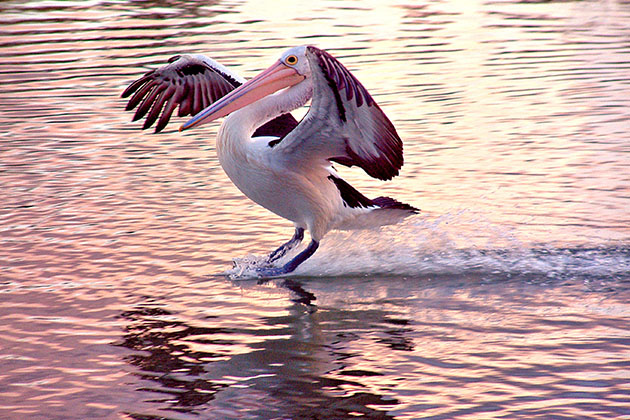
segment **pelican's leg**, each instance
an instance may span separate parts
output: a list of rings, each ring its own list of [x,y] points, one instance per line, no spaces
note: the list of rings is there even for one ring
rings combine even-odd
[[[292,249],[302,241],[304,237],[304,229],[300,227],[296,227],[294,236],[287,242],[274,251],[268,256],[267,261],[269,264],[283,257],[286,253]]]
[[[275,276],[289,273],[293,271],[302,263],[307,259],[313,255],[319,246],[319,242],[312,240],[311,241],[307,248],[302,251],[291,260],[281,267],[262,267],[256,271],[263,276]]]

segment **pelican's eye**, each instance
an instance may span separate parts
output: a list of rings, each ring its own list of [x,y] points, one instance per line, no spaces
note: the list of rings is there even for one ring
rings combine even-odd
[[[286,64],[291,65],[293,65],[297,64],[298,60],[297,56],[293,55],[289,55],[285,60]]]

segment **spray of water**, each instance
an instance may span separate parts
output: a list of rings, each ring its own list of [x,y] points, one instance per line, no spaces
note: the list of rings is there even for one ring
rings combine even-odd
[[[576,275],[603,276],[630,276],[630,248],[626,245],[586,246],[560,246],[549,244],[532,245],[521,242],[511,230],[489,222],[479,215],[467,210],[459,210],[434,218],[419,216],[410,218],[400,224],[372,230],[344,231],[331,232],[324,239],[317,253],[298,268],[291,276],[339,276],[380,275],[415,276],[472,274],[509,276],[518,275],[533,275],[553,278]],[[249,255],[234,260],[234,267],[226,273],[233,279],[257,278],[256,268],[265,263],[266,256]],[[296,249],[277,264],[283,264],[302,249]]]

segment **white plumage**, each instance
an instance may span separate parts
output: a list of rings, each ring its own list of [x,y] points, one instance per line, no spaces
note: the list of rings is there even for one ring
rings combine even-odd
[[[245,195],[260,205],[293,222],[296,228],[294,238],[269,255],[268,265],[259,268],[260,276],[273,276],[289,273],[315,252],[322,237],[332,229],[355,229],[394,223],[418,211],[413,207],[385,197],[370,200],[343,180],[332,166],[332,161],[347,166],[358,165],[371,176],[385,180],[397,175],[403,163],[402,144],[393,125],[360,82],[337,60],[325,51],[312,46],[289,48],[273,66],[247,82],[212,60],[202,56],[183,56],[172,59],[168,65],[148,73],[128,87],[122,97],[132,95],[127,110],[140,105],[133,120],[147,116],[144,129],[158,120],[157,132],[164,128],[175,108],[179,105],[179,115],[197,114],[179,129],[187,129],[226,116],[217,136],[217,151],[220,163],[230,179]],[[301,242],[305,230],[309,231],[312,240],[307,248],[283,266],[274,265],[285,253]],[[308,112],[299,124],[289,113],[312,100]]]

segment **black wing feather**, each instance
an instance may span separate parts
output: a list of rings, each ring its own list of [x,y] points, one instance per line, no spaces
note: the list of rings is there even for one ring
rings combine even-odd
[[[397,175],[403,164],[403,146],[394,126],[362,84],[335,58],[325,51],[312,46],[307,46],[308,52],[313,56],[334,99],[340,124],[339,129],[339,136],[345,141],[345,146],[338,155],[331,156],[329,160],[348,166],[356,165],[364,169],[369,175],[379,179],[387,180]],[[377,152],[370,151],[372,145]],[[360,121],[356,121],[360,114]]]
[[[167,124],[175,109],[179,107],[178,116],[182,117],[197,113],[241,84],[240,82],[210,65],[199,58],[187,55],[170,57],[167,65],[150,71],[129,85],[122,94],[123,99],[131,96],[125,110],[131,110],[138,107],[133,119],[134,121],[147,116],[143,129],[148,129],[158,120],[155,132],[160,132]]]

